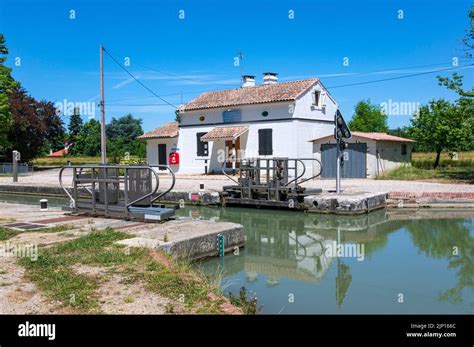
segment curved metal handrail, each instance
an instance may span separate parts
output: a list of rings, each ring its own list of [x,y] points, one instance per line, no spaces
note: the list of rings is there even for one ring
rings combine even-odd
[[[174,188],[176,180],[175,174],[171,168],[167,165],[157,165],[153,167],[163,167],[167,169],[170,173],[172,177],[172,183],[170,187],[165,191],[153,197],[158,191],[160,182],[158,173],[154,170],[152,168],[152,166],[145,166],[135,165],[131,166],[125,165],[99,165],[88,164],[77,166],[73,165],[65,166],[60,169],[59,176],[59,183],[61,187],[72,202],[71,206],[74,207],[76,206],[76,201],[71,193],[67,189],[64,185],[63,180],[63,173],[65,169],[72,169],[76,168],[80,170],[81,173],[83,169],[94,169],[101,168],[106,169],[110,168],[115,169],[122,169],[126,170],[135,169],[147,169],[151,171],[155,177],[156,181],[155,188],[151,192],[144,195],[132,201],[125,204],[127,208],[134,204],[150,197],[152,197],[151,202],[152,203],[163,196],[170,192]],[[78,185],[86,189],[89,193],[94,194],[91,190],[79,183]]]
[[[322,171],[322,164],[318,159],[312,158],[305,158],[300,160],[311,160],[315,161],[320,164],[319,165],[320,170],[319,171],[316,175],[313,175],[313,176],[303,180],[298,183],[300,184],[315,178],[321,175]]]
[[[298,184],[300,184],[315,178],[321,175],[322,171],[322,166],[321,162],[317,159],[313,158],[306,158],[296,159],[288,158],[289,161],[294,160],[295,161],[295,165],[297,165],[296,162],[300,162],[303,166],[303,170],[301,174],[285,184],[285,187],[293,183]],[[314,161],[318,163],[320,168],[318,172],[314,175],[308,178],[302,180],[298,182],[298,180],[302,178],[306,172],[306,166],[303,161],[307,161],[309,160]],[[224,160],[221,166],[222,170],[222,173],[228,178],[237,184],[241,184],[225,172],[225,170],[224,165],[229,162],[228,160]],[[269,160],[273,162],[275,162],[279,160],[280,159],[270,158],[264,158],[264,160]],[[274,170],[274,167],[269,168]],[[241,163],[243,159],[240,159]]]
[[[62,180],[62,176],[63,172],[66,168],[70,168],[68,165],[67,167],[63,167],[60,169],[59,176],[59,182],[60,186],[65,192],[69,197],[74,207],[76,204],[76,202],[72,195],[70,194],[64,186]]]
[[[161,193],[157,196],[151,199],[151,203],[152,203],[168,193],[174,188],[176,179],[175,176],[175,174],[169,165],[157,165],[151,167],[163,167],[167,169],[170,173],[172,177],[172,183],[170,187],[165,191]],[[157,178],[158,176],[158,174],[153,170],[155,174]],[[159,184],[159,178],[157,181],[157,188]]]
[[[224,167],[224,165],[229,161],[225,160],[224,160],[221,166],[222,172],[225,176],[237,184],[239,184],[239,182],[235,180],[229,175],[225,172]]]
[[[306,166],[303,162],[302,160],[298,159],[292,159],[295,160],[295,164],[296,166],[298,161],[299,162],[301,163],[303,167],[303,171],[302,171],[301,175],[300,175],[296,177],[292,180],[286,183],[284,186],[287,186],[301,178],[305,173],[306,171]]]

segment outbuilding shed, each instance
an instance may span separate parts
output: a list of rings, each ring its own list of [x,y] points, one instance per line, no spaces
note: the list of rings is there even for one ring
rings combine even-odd
[[[386,171],[411,162],[412,145],[416,141],[409,139],[391,135],[385,133],[369,132],[361,132],[353,131],[351,139],[347,140],[348,147],[344,155],[344,163],[342,169],[342,177],[349,178],[373,178],[384,173]],[[336,175],[336,141],[333,135],[330,135],[312,140],[313,144],[313,157],[321,161],[323,168],[321,178],[334,178]]]

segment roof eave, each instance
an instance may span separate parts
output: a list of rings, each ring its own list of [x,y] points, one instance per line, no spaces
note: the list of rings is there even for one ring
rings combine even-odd
[[[288,99],[276,101],[256,102],[252,103],[232,104],[233,105],[224,105],[212,107],[205,107],[199,108],[183,109],[179,111],[181,112],[186,112],[201,111],[208,110],[225,109],[233,107],[246,106],[258,105],[271,104],[275,104],[292,102],[296,100],[296,98],[290,98],[292,99]]]

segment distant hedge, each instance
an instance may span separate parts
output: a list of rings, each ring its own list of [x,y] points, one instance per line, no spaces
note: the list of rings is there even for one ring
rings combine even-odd
[[[445,159],[441,159],[438,168],[442,168],[461,167],[465,168],[468,167],[472,167],[474,170],[474,160],[470,159],[466,160],[459,160]],[[434,164],[434,160],[412,160],[412,166],[417,168],[424,169],[432,169]]]

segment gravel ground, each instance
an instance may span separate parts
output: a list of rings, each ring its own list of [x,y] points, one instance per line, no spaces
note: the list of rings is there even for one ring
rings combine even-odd
[[[402,192],[474,192],[474,185],[466,184],[454,184],[419,181],[376,180],[366,179],[343,179],[341,184],[344,191],[351,192],[389,192],[393,191]],[[203,181],[206,190],[220,191],[224,185],[231,185],[234,183],[222,175],[212,175],[208,176],[200,175],[184,175],[176,174],[176,184],[173,190],[182,191],[195,191],[199,190],[199,183]],[[59,169],[52,169],[43,171],[36,172],[32,175],[19,177],[19,182],[15,184],[26,185],[59,186],[58,177]],[[335,180],[315,179],[304,184],[305,186],[315,188],[321,188],[326,191],[335,189]],[[160,175],[160,189],[164,189],[172,183],[169,176]],[[71,183],[71,173],[66,170],[63,176],[65,184]],[[0,184],[13,184],[11,177],[0,177]]]

